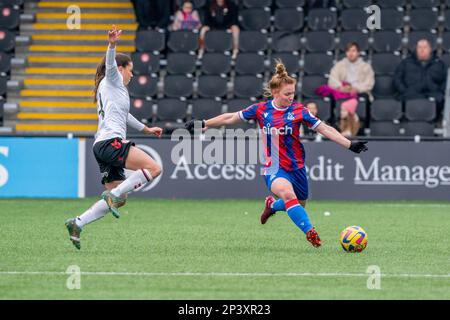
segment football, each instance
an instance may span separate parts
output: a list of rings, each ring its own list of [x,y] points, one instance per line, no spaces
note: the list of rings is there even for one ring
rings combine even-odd
[[[343,249],[347,252],[362,252],[366,248],[368,240],[368,236],[366,232],[361,227],[357,226],[351,226],[346,228],[341,232],[340,237],[340,242]]]

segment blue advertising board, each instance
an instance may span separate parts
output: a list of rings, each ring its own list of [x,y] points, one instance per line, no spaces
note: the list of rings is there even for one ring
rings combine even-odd
[[[47,197],[66,198],[78,196],[78,139],[56,138],[16,137],[2,137],[0,140],[0,198],[9,197]]]

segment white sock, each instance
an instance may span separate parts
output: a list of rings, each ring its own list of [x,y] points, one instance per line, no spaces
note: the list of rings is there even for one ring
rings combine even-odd
[[[150,173],[147,169],[141,169],[132,173],[128,178],[115,188],[111,190],[111,192],[114,196],[118,197],[142,186],[142,185],[147,183],[153,180],[153,179]]]
[[[101,218],[107,214],[109,210],[108,204],[107,204],[105,200],[99,200],[81,215],[76,218],[76,224],[81,228],[86,225]]]

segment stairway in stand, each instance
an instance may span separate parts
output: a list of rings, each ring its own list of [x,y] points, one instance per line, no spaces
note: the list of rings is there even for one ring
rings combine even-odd
[[[34,23],[20,23],[20,39],[16,47],[16,58],[22,60],[22,64],[13,68],[11,81],[16,81],[16,88],[8,90],[8,102],[17,104],[18,112],[9,119],[18,135],[59,135],[71,133],[82,135],[91,135],[95,133],[97,126],[96,106],[93,102],[93,90],[96,67],[106,52],[107,46],[107,32],[114,23],[123,31],[117,51],[128,53],[135,52],[135,31],[137,27],[131,1],[116,0],[90,1],[50,1],[42,0],[38,2],[26,2],[24,16],[33,17]],[[69,29],[66,23],[71,15],[66,9],[72,5],[77,5],[81,11],[80,29]]]

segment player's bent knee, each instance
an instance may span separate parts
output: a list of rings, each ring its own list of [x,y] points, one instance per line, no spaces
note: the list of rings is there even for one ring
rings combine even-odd
[[[292,191],[282,191],[281,193],[280,191],[280,196],[285,202],[288,201],[295,199],[296,199],[296,196],[294,192]]]
[[[156,165],[154,165],[150,167],[144,169],[146,169],[150,172],[153,179],[159,176],[160,175],[162,170],[161,171],[161,166],[154,164]]]

